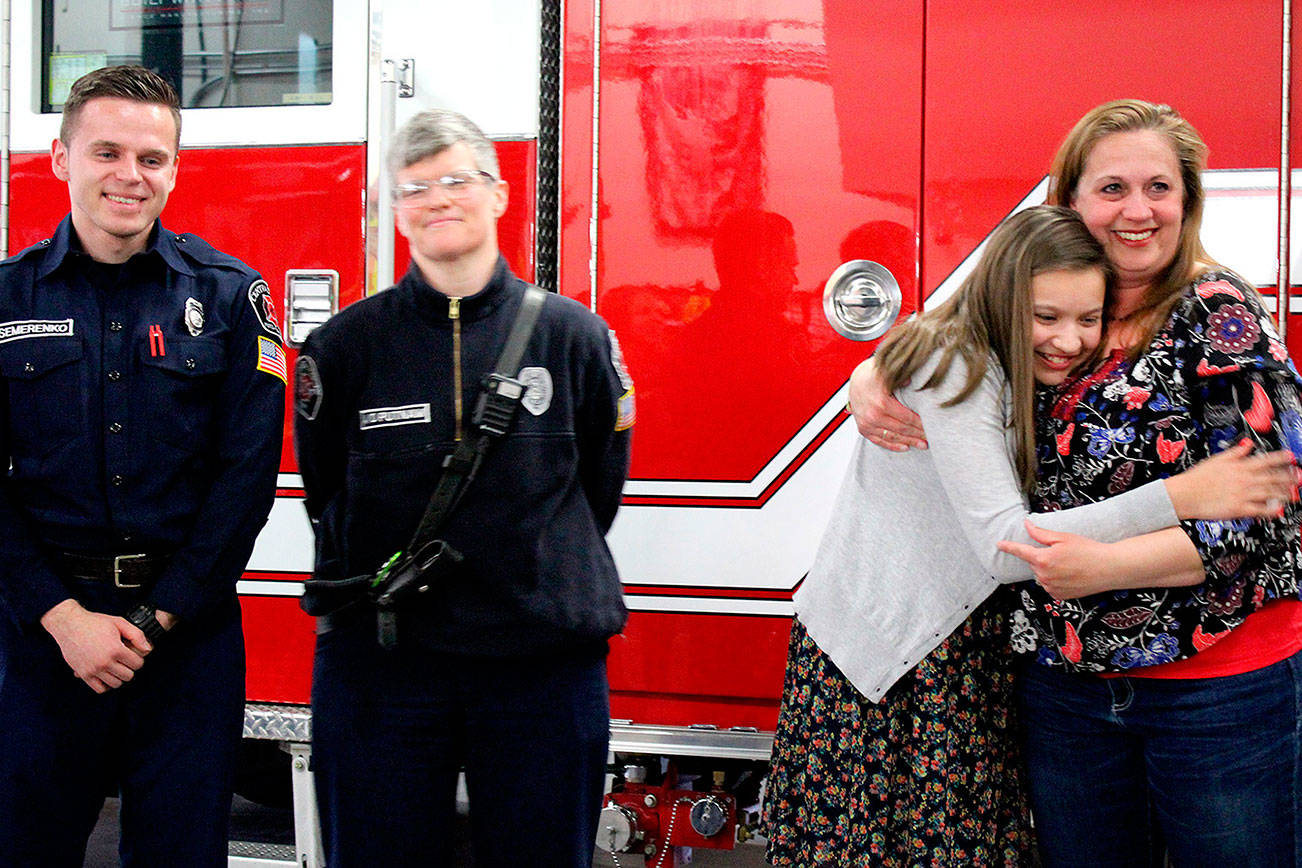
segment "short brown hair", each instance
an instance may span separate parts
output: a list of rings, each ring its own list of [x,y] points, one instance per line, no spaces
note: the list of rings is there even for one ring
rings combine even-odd
[[[176,127],[176,147],[179,148],[181,125],[181,105],[176,90],[162,77],[143,67],[131,65],[102,67],[82,76],[74,82],[63,107],[59,138],[67,146],[81,111],[88,102],[97,98],[116,98],[164,106],[171,112]]]

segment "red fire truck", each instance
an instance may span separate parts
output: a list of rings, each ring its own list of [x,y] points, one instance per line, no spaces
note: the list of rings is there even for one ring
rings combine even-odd
[[[809,567],[855,433],[843,410],[848,373],[892,322],[951,293],[1000,219],[1044,198],[1046,169],[1057,144],[1084,110],[1110,97],[1135,96],[1176,105],[1211,144],[1205,241],[1212,254],[1285,302],[1290,288],[1289,0],[987,0],[542,0],[436,4],[405,0],[3,0],[2,238],[12,253],[46,236],[69,205],[47,158],[61,100],[78,74],[108,63],[143,62],[180,81],[185,107],[181,180],[163,218],[170,228],[192,230],[259,269],[277,294],[291,348],[335,310],[390,284],[407,262],[402,239],[395,236],[381,157],[390,131],[417,110],[438,105],[467,112],[497,141],[512,201],[500,228],[504,251],[518,273],[591,306],[617,330],[637,386],[639,408],[632,473],[611,539],[633,615],[610,656],[615,767],[630,767],[604,816],[602,846],[662,865],[676,847],[728,847],[751,834],[781,686],[793,591]],[[247,732],[251,742],[291,752],[302,829],[294,864],[317,865],[306,749],[312,625],[296,604],[312,565],[311,534],[287,437],[276,504],[240,586],[249,651]],[[545,799],[547,781],[520,782]]]

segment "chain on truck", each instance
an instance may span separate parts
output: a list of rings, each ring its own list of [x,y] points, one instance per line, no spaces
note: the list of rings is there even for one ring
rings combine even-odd
[[[1161,10],[1143,3],[907,0],[865,5],[857,0],[488,0],[434,5],[416,0],[107,0],[2,0],[0,210],[6,254],[40,240],[67,210],[66,194],[47,162],[62,98],[79,74],[110,63],[145,63],[182,82],[184,181],[168,204],[167,225],[191,229],[266,274],[281,308],[290,351],[338,308],[383,289],[406,267],[407,249],[395,233],[382,156],[389,133],[417,110],[438,106],[467,112],[495,139],[512,200],[499,228],[502,249],[518,274],[591,306],[616,329],[637,385],[640,409],[631,476],[611,538],[632,618],[611,646],[611,786],[596,842],[621,864],[682,865],[693,848],[729,849],[758,835],[762,786],[781,690],[793,592],[809,567],[856,433],[844,410],[847,374],[892,324],[953,291],[1000,219],[1045,197],[1044,170],[1058,142],[1086,107],[1131,95],[1177,106],[1211,145],[1204,244],[1292,315],[1290,2],[1195,0]],[[313,545],[291,447],[284,445],[275,506],[240,585],[248,653],[245,793],[293,803],[297,845],[272,852],[232,843],[231,865],[321,864],[311,792],[309,691],[313,626],[296,604],[311,570]],[[547,781],[520,782],[546,799]]]

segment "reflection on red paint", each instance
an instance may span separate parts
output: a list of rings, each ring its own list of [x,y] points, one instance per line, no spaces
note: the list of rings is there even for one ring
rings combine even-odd
[[[910,310],[916,293],[916,201],[920,186],[921,8],[877,10],[865,16],[861,4],[838,0],[738,14],[689,15],[682,7],[645,1],[603,6],[597,310],[619,331],[639,394],[639,413],[634,478],[749,481],[759,473],[844,382],[848,370],[872,348],[835,335],[822,313],[822,285],[843,260],[842,246],[852,237],[875,246],[855,257],[892,261]],[[577,236],[588,228],[577,220],[562,225],[563,253],[583,248]],[[580,103],[591,95],[575,89],[566,98]],[[565,274],[578,270],[563,260]]]

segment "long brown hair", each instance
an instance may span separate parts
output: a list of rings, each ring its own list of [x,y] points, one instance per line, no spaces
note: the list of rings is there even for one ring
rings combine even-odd
[[[1158,133],[1169,143],[1179,163],[1183,187],[1182,220],[1176,256],[1146,291],[1140,305],[1153,311],[1147,332],[1130,351],[1133,360],[1150,343],[1193,278],[1209,267],[1220,267],[1206,252],[1201,241],[1201,224],[1205,200],[1202,178],[1209,150],[1194,127],[1170,106],[1136,99],[1123,99],[1108,102],[1094,108],[1081,118],[1062,142],[1052,164],[1047,202],[1072,207],[1090,154],[1100,140],[1111,134],[1149,130]]]
[[[932,388],[944,381],[955,358],[961,359],[968,374],[960,392],[941,406],[951,406],[968,399],[985,375],[991,355],[998,362],[1011,389],[1011,425],[1014,431],[1014,463],[1022,490],[1029,492],[1035,480],[1033,345],[1031,335],[1033,304],[1031,292],[1033,277],[1049,271],[1096,269],[1103,271],[1110,291],[1116,279],[1102,248],[1075,212],[1061,206],[1035,206],[1011,216],[995,229],[978,264],[949,300],[894,329],[883,341],[875,353],[876,367],[891,392],[905,384],[937,351],[942,355],[932,374],[919,388]]]

